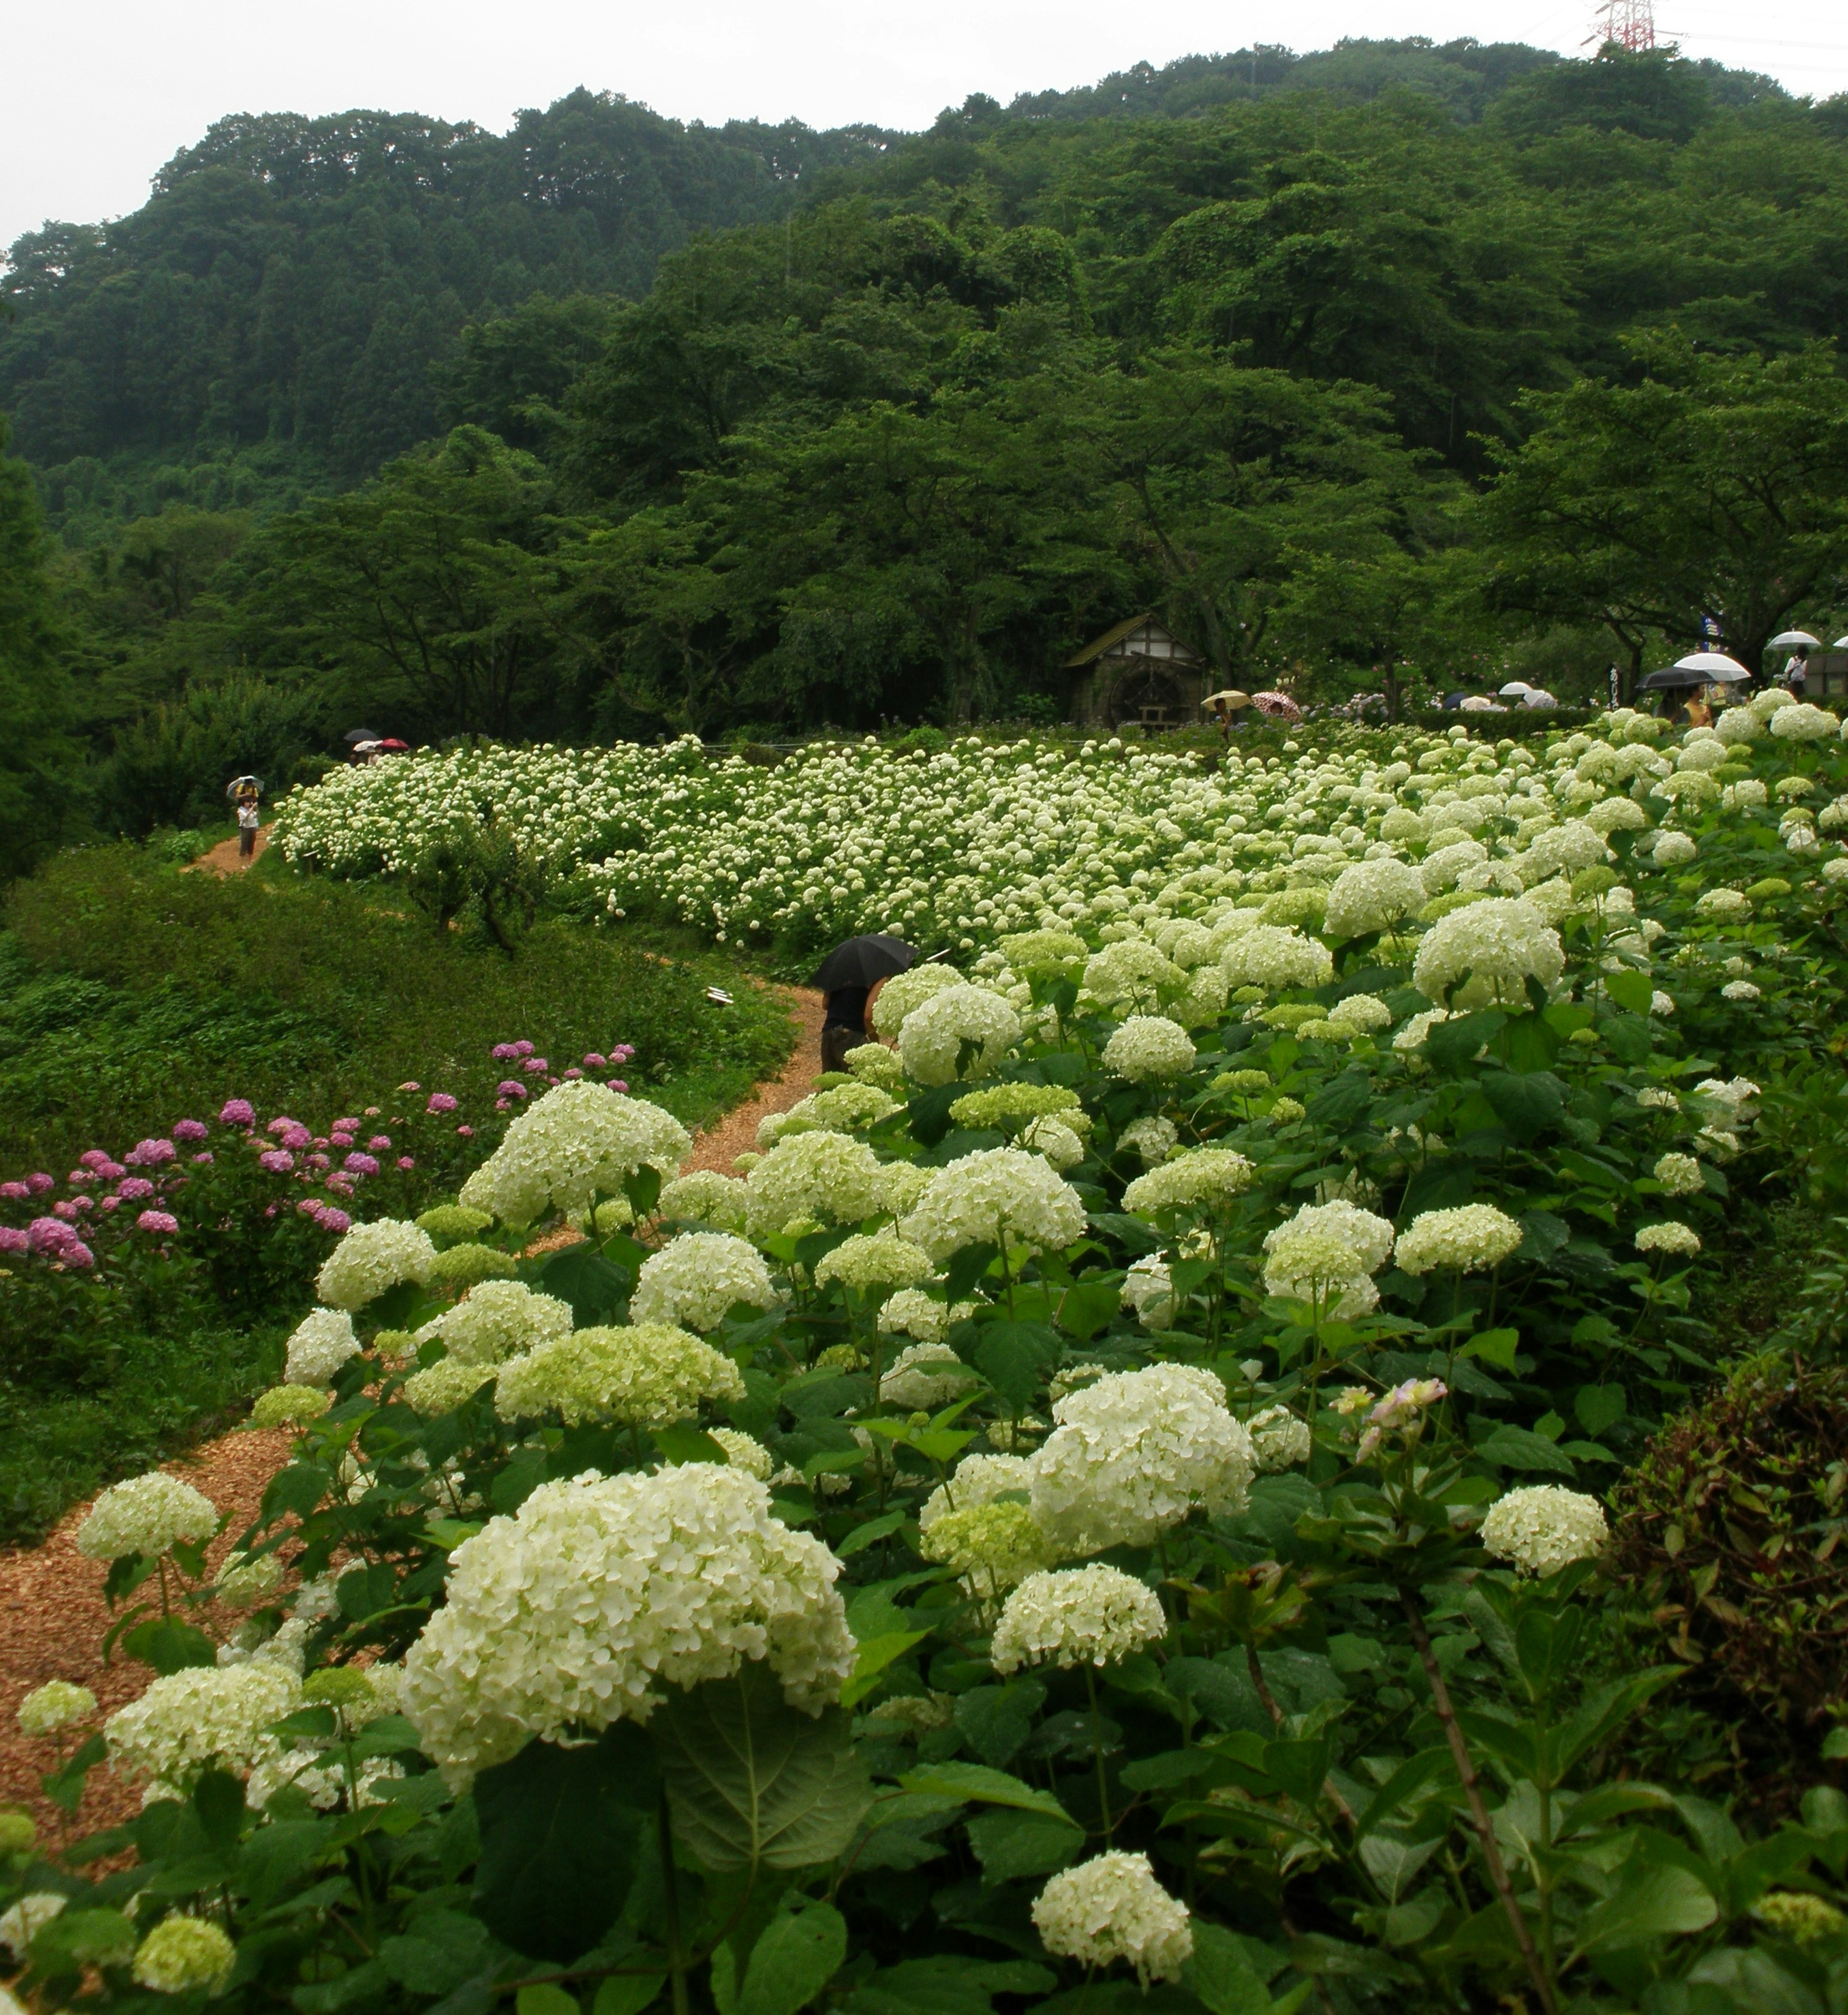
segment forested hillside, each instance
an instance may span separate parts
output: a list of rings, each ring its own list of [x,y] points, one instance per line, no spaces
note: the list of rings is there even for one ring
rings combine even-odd
[[[361,713],[408,737],[753,732],[1062,714],[1061,660],[1118,618],[1154,607],[1228,681],[1293,683],[1308,697],[1522,673],[1567,694],[1646,665],[1714,614],[1749,659],[1792,619],[1814,628],[1848,609],[1848,393],[1834,351],[1848,315],[1848,105],[1793,100],[1764,81],[1662,56],[1565,63],[1522,48],[1357,44],[1300,61],[1266,51],[1128,72],[1088,92],[963,103],[923,135],[679,126],[582,93],[498,138],[407,120],[228,122],[172,167],[135,218],[16,247],[0,386],[64,556],[52,566],[102,817],[135,827],[197,816],[230,765],[286,777]]]

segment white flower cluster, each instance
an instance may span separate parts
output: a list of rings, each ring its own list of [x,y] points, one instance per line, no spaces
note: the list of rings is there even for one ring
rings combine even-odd
[[[732,1359],[683,1330],[658,1323],[621,1327],[590,1327],[554,1338],[501,1366],[496,1383],[495,1410],[506,1421],[529,1418],[554,1409],[571,1425],[603,1415],[620,1423],[648,1427],[663,1426],[694,1417],[705,1403],[742,1399],[745,1390],[742,1375]]]
[[[1170,1083],[1192,1069],[1197,1053],[1195,1045],[1184,1029],[1172,1020],[1158,1015],[1132,1015],[1114,1032],[1103,1047],[1103,1062],[1106,1070],[1133,1083]]]
[[[1179,1154],[1132,1180],[1125,1188],[1122,1201],[1127,1212],[1151,1214],[1168,1209],[1215,1211],[1250,1187],[1254,1173],[1250,1160],[1233,1149],[1203,1148]]]
[[[878,1328],[888,1334],[908,1334],[920,1342],[940,1342],[953,1322],[965,1320],[974,1313],[974,1303],[958,1303],[953,1308],[916,1288],[900,1289],[885,1302],[880,1312]]]
[[[287,1385],[317,1388],[325,1387],[340,1367],[359,1352],[361,1348],[349,1313],[345,1311],[317,1307],[302,1320],[289,1338],[285,1352],[285,1381]]]
[[[1032,1458],[1032,1501],[1035,1518],[1065,1557],[1084,1556],[1115,1545],[1146,1545],[1198,1506],[1212,1510],[1243,1509],[1258,1460],[1251,1436],[1227,1407],[1224,1388],[1212,1373],[1195,1367],[1160,1363],[1138,1371],[1112,1374],[1058,1401],[1053,1410],[1056,1429]]]
[[[1522,1574],[1545,1577],[1573,1562],[1596,1557],[1608,1543],[1608,1528],[1603,1507],[1594,1498],[1559,1486],[1547,1485],[1517,1489],[1497,1500],[1484,1518],[1479,1533],[1484,1546],[1494,1557],[1512,1562]]]
[[[906,1016],[898,1038],[899,1053],[906,1072],[922,1086],[938,1086],[991,1073],[1021,1035],[1021,1018],[1009,1000],[983,988],[963,984],[938,991]]]
[[[780,1235],[790,1223],[854,1224],[884,1209],[883,1173],[877,1158],[865,1142],[833,1132],[811,1132],[780,1139],[750,1170],[744,1186],[748,1224],[752,1235],[760,1239]]]
[[[977,1376],[960,1363],[953,1349],[944,1343],[924,1342],[911,1344],[900,1352],[880,1379],[879,1397],[890,1404],[912,1410],[930,1410],[942,1407],[981,1382]]]
[[[1398,1264],[1405,1272],[1416,1276],[1436,1270],[1470,1273],[1491,1270],[1513,1255],[1523,1241],[1521,1224],[1491,1205],[1467,1205],[1420,1213],[1398,1241]]]
[[[1254,986],[1267,992],[1320,987],[1333,975],[1332,955],[1321,943],[1291,928],[1259,924],[1231,938],[1221,955],[1221,969],[1229,986]]]
[[[777,1306],[779,1298],[762,1255],[746,1240],[725,1232],[684,1234],[652,1254],[641,1265],[630,1305],[630,1320],[637,1324],[662,1324],[704,1331],[716,1329],[734,1306],[741,1304],[761,1311]]]
[[[852,1235],[823,1256],[813,1270],[817,1288],[836,1280],[863,1294],[912,1287],[929,1277],[933,1270],[932,1261],[923,1250],[889,1227],[874,1234]]]
[[[1194,1948],[1188,1910],[1157,1881],[1147,1854],[1111,1850],[1051,1877],[1032,1906],[1033,1921],[1048,1953],[1079,1963],[1088,1970],[1121,1961],[1132,1965],[1144,1989],[1156,1980],[1179,1981]]]
[[[1468,904],[1440,918],[1420,939],[1413,964],[1413,983],[1426,997],[1458,1011],[1495,1004],[1520,1008],[1527,1005],[1526,982],[1530,978],[1548,989],[1559,979],[1565,964],[1561,939],[1532,903],[1524,897],[1491,898]]]
[[[818,1540],[789,1529],[772,1514],[766,1486],[741,1469],[691,1464],[652,1472],[549,1483],[533,1492],[514,1518],[496,1518],[452,1554],[447,1597],[404,1661],[404,1710],[451,1784],[460,1789],[482,1768],[512,1756],[532,1734],[555,1740],[594,1734],[621,1718],[646,1721],[666,1685],[687,1688],[736,1672],[746,1661],[766,1661],[792,1705],[813,1713],[838,1698],[856,1654],[835,1582],[839,1564]]]
[[[1421,875],[1409,864],[1389,853],[1377,858],[1358,862],[1344,869],[1329,889],[1323,927],[1332,939],[1344,939],[1382,932],[1417,911],[1427,899]]]
[[[177,1541],[198,1542],[210,1537],[217,1529],[220,1514],[211,1500],[191,1485],[157,1470],[113,1485],[99,1496],[76,1535],[77,1550],[88,1558],[109,1562],[132,1554],[152,1558],[165,1553]]]
[[[94,1714],[99,1704],[95,1696],[88,1688],[63,1680],[52,1680],[28,1693],[20,1704],[16,1719],[23,1732],[31,1737],[44,1737]]]
[[[459,1200],[466,1206],[488,1212],[510,1227],[525,1227],[551,1210],[569,1214],[588,1211],[595,1197],[621,1194],[626,1177],[649,1166],[666,1178],[674,1174],[691,1147],[691,1136],[671,1115],[648,1101],[627,1097],[588,1078],[561,1082],[511,1121],[501,1144],[464,1184]]]
[[[967,1245],[984,1243],[1040,1251],[1061,1251],[1081,1237],[1085,1224],[1085,1207],[1078,1194],[1042,1157],[1017,1148],[1002,1148],[976,1151],[938,1170],[901,1227],[905,1236],[939,1263]]]
[[[450,1359],[461,1364],[490,1367],[508,1358],[570,1332],[573,1319],[569,1305],[557,1298],[536,1292],[517,1280],[489,1280],[475,1286],[464,1300],[417,1332],[417,1342],[441,1341]]]
[[[1254,1446],[1259,1471],[1267,1474],[1279,1472],[1308,1461],[1314,1447],[1309,1425],[1285,1406],[1279,1405],[1265,1408],[1249,1417],[1245,1424]]]
[[[1113,1566],[1095,1564],[1079,1568],[1030,1573],[1008,1597],[992,1638],[990,1659],[996,1672],[1009,1675],[1025,1665],[1053,1663],[1065,1668],[1086,1664],[1101,1667],[1166,1636],[1168,1623],[1159,1599],[1145,1584]],[[941,1525],[969,1514],[948,1514]]]
[[[360,1311],[379,1295],[403,1282],[427,1282],[438,1255],[429,1234],[413,1223],[400,1220],[381,1219],[354,1226],[344,1234],[323,1263],[315,1284],[321,1301],[329,1308],[350,1312]]]
[[[1700,1252],[1702,1241],[1693,1229],[1677,1221],[1670,1220],[1645,1225],[1636,1230],[1634,1243],[1638,1252],[1660,1252],[1678,1256],[1692,1257]]]
[[[191,1668],[155,1680],[138,1698],[109,1716],[104,1728],[112,1769],[134,1780],[153,1783],[183,1796],[206,1769],[216,1767],[242,1776],[281,1757],[283,1749],[271,1726],[302,1704],[298,1677],[281,1662],[254,1661],[227,1667]]]

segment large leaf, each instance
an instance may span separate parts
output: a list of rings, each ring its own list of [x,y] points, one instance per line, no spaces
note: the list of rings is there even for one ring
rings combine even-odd
[[[1633,1862],[1626,1868],[1617,1889],[1588,1913],[1579,1930],[1578,1948],[1586,1952],[1613,1951],[1660,1937],[1700,1931],[1713,1923],[1719,1912],[1713,1896],[1692,1870],[1680,1866],[1642,1866]]]
[[[1503,1126],[1520,1143],[1530,1144],[1556,1126],[1566,1105],[1566,1088],[1559,1079],[1546,1070],[1533,1070],[1523,1075],[1505,1073],[1484,1074],[1480,1087]]]
[[[826,1863],[844,1852],[872,1799],[870,1783],[852,1747],[849,1716],[834,1708],[814,1718],[788,1705],[776,1677],[761,1661],[746,1663],[736,1676],[673,1694],[648,1725],[679,1838],[705,1867],[716,1873],[761,1865],[796,1870]]]
[[[572,1309],[575,1324],[580,1327],[593,1325],[609,1318],[627,1295],[632,1283],[627,1271],[612,1265],[593,1242],[585,1240],[558,1250],[546,1260],[540,1271],[539,1285],[544,1292],[567,1302]]]
[[[737,2015],[796,2015],[824,1990],[846,1956],[847,1926],[838,1911],[827,1903],[816,1903],[797,1913],[784,1914],[773,1920],[753,1946],[737,2004]]]
[[[987,1884],[1049,1875],[1077,1859],[1084,1847],[1084,1833],[1073,1821],[1050,1818],[1038,1812],[1001,1808],[968,1822],[968,1837]]]
[[[481,1773],[473,1790],[481,1836],[476,1899],[479,1916],[503,1941],[535,1958],[569,1963],[595,1945],[616,1917],[629,1892],[659,1798],[659,1779],[649,1740],[633,1722],[616,1722],[594,1743],[566,1747],[533,1739],[514,1759]]]
[[[1030,1409],[1050,1369],[1059,1362],[1064,1348],[1057,1331],[1047,1324],[1003,1319],[982,1324],[974,1360],[975,1366],[1017,1413]]]
[[[906,1774],[899,1780],[906,1790],[952,1796],[972,1801],[997,1805],[1038,1813],[1049,1819],[1070,1823],[1069,1816],[1052,1794],[1035,1788],[1003,1771],[978,1764],[947,1762],[918,1768]]]
[[[1478,1446],[1476,1453],[1487,1460],[1515,1470],[1554,1471],[1570,1476],[1576,1474],[1571,1459],[1543,1436],[1508,1423],[1502,1423]]]

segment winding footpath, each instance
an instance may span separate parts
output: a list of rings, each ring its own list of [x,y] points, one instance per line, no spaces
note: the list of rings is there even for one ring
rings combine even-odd
[[[25,1694],[55,1677],[84,1684],[95,1693],[105,1714],[135,1697],[147,1683],[145,1668],[118,1658],[106,1666],[99,1650],[112,1618],[102,1597],[106,1568],[77,1552],[74,1535],[90,1509],[88,1503],[74,1507],[41,1545],[0,1552],[0,1806],[30,1810],[48,1840],[59,1838],[62,1818],[39,1792],[39,1779],[54,1763],[51,1743],[26,1737],[17,1726],[16,1708]],[[757,1124],[766,1115],[786,1111],[812,1089],[819,1069],[822,997],[808,990],[780,987],[798,1032],[795,1049],[781,1074],[697,1137],[684,1168],[730,1170],[736,1155],[755,1148]],[[228,1518],[225,1535],[214,1550],[214,1563],[256,1514],[268,1478],[287,1457],[289,1435],[241,1431],[224,1435],[163,1465],[203,1491]],[[139,1793],[101,1769],[94,1772],[74,1834],[124,1820],[139,1808]],[[200,858],[199,867],[222,875],[238,871],[235,839]]]

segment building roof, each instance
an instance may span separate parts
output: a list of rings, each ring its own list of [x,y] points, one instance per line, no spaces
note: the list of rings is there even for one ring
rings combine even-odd
[[[1172,636],[1154,618],[1152,612],[1143,611],[1114,627],[1064,661],[1061,669],[1074,669],[1089,665],[1108,655],[1114,647],[1143,625],[1149,624],[1162,630],[1164,634]]]

